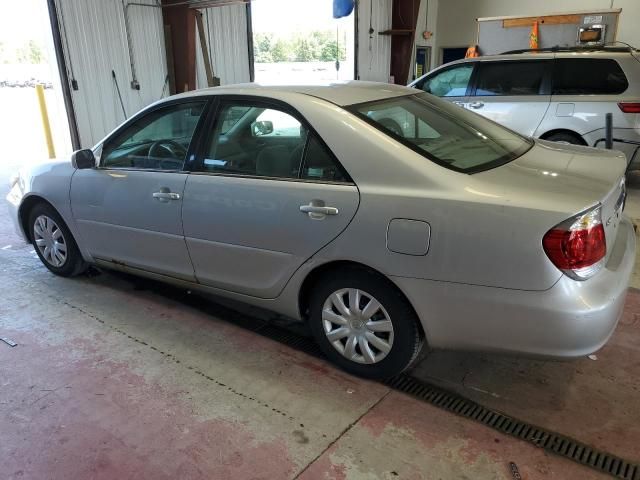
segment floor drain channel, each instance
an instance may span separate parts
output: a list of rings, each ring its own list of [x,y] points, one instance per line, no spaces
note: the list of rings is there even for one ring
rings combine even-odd
[[[527,423],[483,406],[467,398],[432,385],[409,375],[400,375],[384,382],[389,387],[440,408],[481,423],[500,432],[525,441],[552,453],[571,460],[597,471],[625,480],[640,480],[640,465],[628,461],[603,451],[596,449],[565,436]],[[266,325],[256,331],[261,335],[317,357],[322,357],[320,350],[312,339],[290,332],[283,328],[271,325]]]
[[[523,440],[552,453],[569,459],[603,473],[625,480],[640,480],[640,466],[605,452],[595,449],[563,435],[529,424],[485,407],[459,395],[451,393],[407,375],[401,375],[385,382],[389,387],[403,392],[448,411],[480,422],[491,428],[516,438]]]

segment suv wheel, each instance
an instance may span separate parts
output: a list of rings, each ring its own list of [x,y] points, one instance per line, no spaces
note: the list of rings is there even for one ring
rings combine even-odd
[[[351,373],[364,377],[378,379],[388,378],[398,374],[410,367],[418,357],[424,343],[417,316],[404,296],[387,280],[377,275],[354,269],[323,277],[313,286],[310,302],[310,324],[314,337],[323,351],[332,361]]]

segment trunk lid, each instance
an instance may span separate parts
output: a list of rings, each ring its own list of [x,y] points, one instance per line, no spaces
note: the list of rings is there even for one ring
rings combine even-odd
[[[491,185],[493,191],[499,188],[508,205],[545,210],[556,214],[549,217],[557,220],[556,224],[549,224],[550,228],[572,216],[598,204],[602,205],[602,218],[607,244],[607,259],[612,249],[620,219],[625,197],[625,172],[627,164],[625,156],[621,152],[536,140],[536,145],[521,157],[508,164],[488,171],[473,175],[474,180]]]

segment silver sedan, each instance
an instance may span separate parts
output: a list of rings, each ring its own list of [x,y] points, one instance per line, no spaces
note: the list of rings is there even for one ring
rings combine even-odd
[[[423,349],[466,349],[561,357],[584,356],[600,348],[612,334],[622,310],[635,254],[633,226],[624,214],[626,160],[621,153],[534,141],[415,89],[384,84],[353,82],[320,86],[270,87],[243,85],[190,92],[158,102],[130,119],[92,149],[75,152],[71,159],[26,167],[13,180],[8,199],[18,231],[33,245],[45,266],[56,275],[79,275],[89,264],[125,271],[253,304],[308,323],[324,353],[347,371],[371,378],[390,377],[410,367]]]

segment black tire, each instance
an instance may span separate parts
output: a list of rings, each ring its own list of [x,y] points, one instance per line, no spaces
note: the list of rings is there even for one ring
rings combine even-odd
[[[580,145],[584,146],[586,145],[583,139],[579,135],[568,132],[557,132],[545,137],[545,140],[562,143],[566,143],[576,145]]]
[[[35,250],[42,263],[53,273],[60,276],[67,277],[77,276],[86,270],[87,266],[81,255],[76,243],[70,231],[62,218],[53,207],[46,203],[42,202],[35,205],[31,210],[29,214],[29,233]],[[36,236],[34,232],[36,220],[42,216],[48,217],[53,220],[58,228],[59,227],[66,249],[66,257],[63,263],[58,266],[54,265],[48,260],[44,256],[36,242]]]
[[[309,313],[310,327],[317,343],[328,358],[343,369],[353,374],[370,379],[385,379],[396,375],[411,367],[418,358],[425,342],[419,324],[419,320],[413,309],[405,297],[390,281],[379,275],[362,269],[355,268],[338,271],[321,277],[310,290]],[[377,315],[384,315],[385,311],[393,327],[393,340],[389,352],[377,362],[367,364],[348,359],[334,347],[328,338],[323,325],[323,308],[330,295],[337,291],[348,288],[357,289],[375,298],[384,308]],[[362,352],[358,345],[355,350]],[[361,301],[367,302],[366,297]]]

